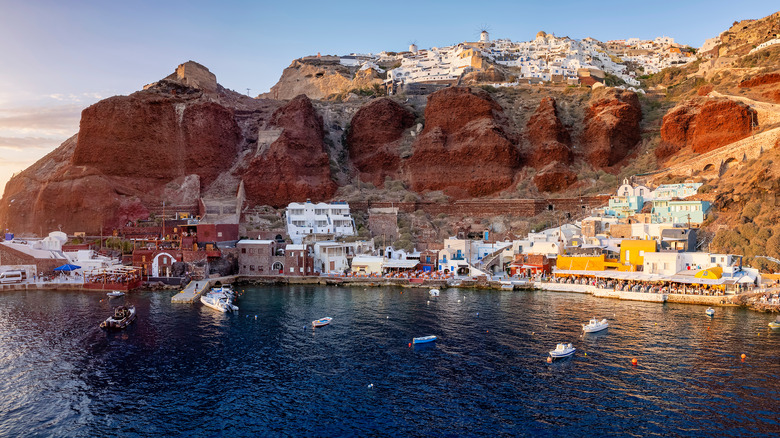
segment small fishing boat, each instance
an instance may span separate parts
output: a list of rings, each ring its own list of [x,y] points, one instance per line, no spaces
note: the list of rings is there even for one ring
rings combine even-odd
[[[704,312],[708,315],[708,316],[713,317],[715,313],[715,310],[711,307]]]
[[[318,327],[322,327],[327,325],[330,324],[333,318],[329,317],[325,317],[314,321],[312,321],[312,326],[316,328]]]
[[[123,329],[128,325],[135,320],[136,316],[135,306],[119,306],[114,309],[114,314],[100,324],[100,328],[105,329]]]
[[[567,343],[560,343],[556,345],[556,349],[549,352],[550,357],[553,359],[564,358],[573,355],[576,350],[571,343],[565,344]]]
[[[440,293],[439,289],[435,288],[431,289],[430,289],[429,293],[431,296],[438,297]]]
[[[592,333],[601,331],[608,328],[608,324],[607,319],[603,319],[599,322],[596,318],[592,318],[588,324],[583,324],[583,332],[588,333]]]
[[[120,291],[113,291],[107,293],[107,296],[112,297],[120,297],[125,295],[125,293]]]
[[[413,344],[417,344],[428,343],[433,342],[437,340],[437,336],[433,335],[428,336],[413,338]]]
[[[775,321],[773,321],[768,324],[770,328],[775,329],[776,329],[780,328],[780,316],[778,316]]]

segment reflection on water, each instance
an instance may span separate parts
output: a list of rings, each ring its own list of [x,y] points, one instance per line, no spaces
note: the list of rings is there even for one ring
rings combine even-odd
[[[109,300],[98,294],[31,291],[7,292],[0,295],[0,436],[255,436],[259,434],[305,436],[399,434],[403,436],[596,434],[605,435],[763,435],[780,430],[777,419],[780,334],[767,331],[771,316],[723,307],[712,320],[703,313],[706,307],[617,301],[576,294],[446,290],[434,299],[424,289],[307,287],[246,288],[238,313],[222,314],[200,305],[170,305],[170,293],[144,292]],[[126,331],[106,333],[97,327],[114,305],[136,304],[139,319]],[[546,364],[546,354],[559,342],[572,342],[578,351],[573,358]],[[592,317],[609,319],[609,329],[583,336],[580,327]],[[412,337],[438,335],[437,343],[409,347]],[[335,318],[329,326],[312,330],[310,321],[327,316]]]

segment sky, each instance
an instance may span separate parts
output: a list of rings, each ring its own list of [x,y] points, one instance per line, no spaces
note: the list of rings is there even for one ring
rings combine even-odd
[[[599,2],[567,1],[485,1],[435,0],[380,2],[364,1],[174,1],[0,0],[0,191],[12,174],[23,170],[77,132],[81,110],[103,98],[131,93],[172,73],[179,64],[193,59],[209,68],[222,86],[254,96],[269,90],[292,60],[303,56],[321,54],[373,53],[404,50],[413,42],[421,48],[449,45],[478,38],[481,29],[488,29],[491,39],[532,40],[539,30],[577,39],[592,37],[602,41],[635,37],[649,39],[664,35],[694,47],[725,30],[736,20],[764,17],[780,10],[777,0],[740,2],[735,0],[626,2],[607,0]]]

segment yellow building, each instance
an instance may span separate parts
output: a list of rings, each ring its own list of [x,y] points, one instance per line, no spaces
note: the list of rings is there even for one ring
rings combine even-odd
[[[621,241],[620,255],[618,259],[607,258],[604,254],[591,256],[575,256],[559,255],[556,261],[556,267],[560,270],[593,271],[605,271],[609,270],[620,271],[636,271],[640,270],[644,262],[644,254],[647,252],[656,252],[656,242],[653,240],[631,240],[627,239]]]
[[[629,265],[633,267],[632,271],[636,271],[638,266],[643,266],[644,260],[644,254],[647,252],[656,252],[656,248],[657,244],[655,240],[630,240],[626,239],[621,241],[620,254],[620,262],[625,265]]]

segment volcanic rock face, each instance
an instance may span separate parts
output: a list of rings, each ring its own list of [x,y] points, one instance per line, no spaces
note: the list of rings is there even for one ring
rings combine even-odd
[[[595,90],[584,120],[584,128],[580,141],[584,148],[587,162],[596,167],[604,167],[613,166],[626,157],[641,139],[640,132],[641,109],[637,95],[633,92],[615,89]]]
[[[415,119],[414,114],[389,98],[375,99],[370,103],[360,108],[352,119],[347,139],[349,147],[349,155],[359,173],[361,180],[372,183],[379,188],[384,184],[385,177],[398,178],[400,163],[399,143],[404,132],[413,126]]]
[[[664,116],[661,131],[662,144],[656,154],[661,158],[672,155],[675,151],[691,145],[693,152],[704,153],[742,139],[750,135],[752,122],[755,112],[746,105],[729,100],[705,99],[707,100],[690,100],[677,105]]]
[[[546,166],[537,173],[533,179],[534,183],[540,191],[547,192],[557,192],[566,189],[577,181],[577,175],[566,166],[560,163],[556,162]]]
[[[451,87],[436,92],[429,96],[425,114],[425,128],[413,145],[413,154],[407,163],[411,186],[415,191],[432,190],[441,190],[454,197],[474,197],[487,195],[508,187],[513,181],[514,173],[520,163],[516,146],[517,140],[501,107],[484,90],[461,87]]]
[[[768,73],[751,78],[740,82],[739,87],[742,88],[747,88],[778,83],[780,83],[780,73]]]
[[[284,70],[281,77],[268,93],[258,96],[263,98],[280,99],[291,99],[303,93],[311,99],[323,99],[331,95],[343,92],[355,88],[366,88],[382,82],[375,70],[371,69],[356,71],[340,64],[337,57],[324,57],[319,59],[309,60],[297,60]]]
[[[336,184],[331,178],[329,160],[323,140],[324,135],[322,118],[317,114],[310,100],[304,95],[300,95],[274,112],[270,124],[283,130],[279,138],[272,143],[266,151],[252,159],[243,175],[247,199],[259,205],[270,205],[274,207],[283,207],[293,200],[304,200],[308,198],[316,202],[329,199],[336,191]]]
[[[204,185],[210,184],[220,173],[230,168],[241,140],[240,131],[234,119],[232,110],[212,102],[197,102],[188,104],[180,99],[148,93],[135,93],[129,96],[118,96],[103,100],[89,107],[82,112],[78,141],[72,161],[75,166],[91,166],[100,172],[110,176],[127,177],[141,176],[163,180],[168,180],[191,174],[199,174]]]
[[[556,103],[553,97],[543,98],[535,112],[529,120],[526,127],[526,136],[532,147],[530,154],[530,164],[538,169],[552,162],[560,162],[566,164],[570,164],[572,160],[571,141],[570,135],[558,117]]]

